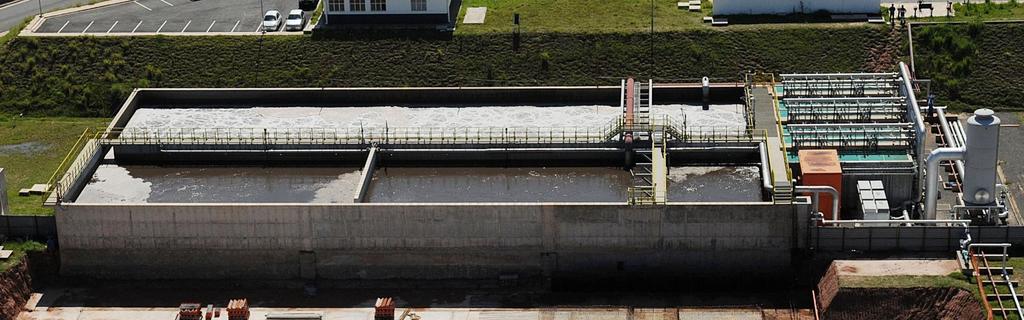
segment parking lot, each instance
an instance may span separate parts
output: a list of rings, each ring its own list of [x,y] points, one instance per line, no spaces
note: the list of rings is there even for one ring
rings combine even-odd
[[[253,0],[134,0],[95,9],[47,18],[35,31],[36,33],[89,34],[115,33],[120,34],[137,34],[158,33],[162,34],[185,33],[251,33],[260,31],[263,13],[270,10],[278,10],[282,16],[281,27],[275,32],[284,32],[283,25],[288,11],[298,8],[298,0],[261,0]],[[311,13],[307,11],[306,16],[307,24]]]

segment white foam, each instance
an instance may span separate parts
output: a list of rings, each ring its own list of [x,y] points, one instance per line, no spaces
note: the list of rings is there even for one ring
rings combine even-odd
[[[523,127],[546,128],[585,127],[601,127],[608,124],[621,114],[621,109],[616,106],[589,105],[585,106],[555,106],[551,107],[519,106],[442,107],[416,108],[383,106],[367,107],[324,107],[188,108],[144,108],[137,110],[126,126],[128,128],[313,128],[410,127],[427,128],[500,127],[510,128]],[[710,126],[744,128],[745,123],[742,105],[712,105],[709,110],[703,110],[697,105],[673,104],[653,106],[652,113],[655,117],[662,115],[671,116],[678,123],[685,123],[690,126]]]

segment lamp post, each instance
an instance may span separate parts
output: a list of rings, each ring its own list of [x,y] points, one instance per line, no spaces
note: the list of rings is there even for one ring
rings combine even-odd
[[[651,78],[655,77],[654,76],[655,62],[655,28],[655,1],[651,0],[651,10],[650,15],[651,19],[650,28],[650,55],[651,53],[650,62],[650,68],[649,73]]]
[[[39,11],[39,16],[41,17],[43,13],[41,5],[41,0],[37,0]]]

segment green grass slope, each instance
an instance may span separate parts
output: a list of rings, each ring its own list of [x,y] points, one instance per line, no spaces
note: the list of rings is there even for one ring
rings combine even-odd
[[[919,77],[934,80],[933,87],[941,101],[961,110],[983,107],[1007,110],[1024,110],[1024,48],[1021,44],[1024,39],[1024,24],[973,24],[924,26],[914,28],[916,70]]]
[[[7,191],[11,209],[16,214],[52,214],[52,209],[42,207],[43,199],[39,196],[18,197],[18,189],[29,188],[34,184],[47,182],[58,166],[71,149],[86,128],[97,128],[106,124],[110,120],[87,118],[22,118],[6,116],[0,113],[0,167],[4,168],[8,187]]]
[[[451,40],[406,39],[334,40],[300,37],[231,37],[132,37],[18,38],[11,42],[0,56],[0,111],[47,115],[110,116],[134,87],[268,87],[577,85],[613,84],[623,76],[651,77],[666,81],[711,77],[719,81],[739,81],[744,71],[787,72],[891,71],[898,55],[900,35],[881,27],[852,27],[848,28],[789,28],[758,30],[703,30],[656,33],[652,56],[650,34],[565,34],[559,33],[525,34],[519,52],[512,51],[511,37],[492,34],[457,35]]]

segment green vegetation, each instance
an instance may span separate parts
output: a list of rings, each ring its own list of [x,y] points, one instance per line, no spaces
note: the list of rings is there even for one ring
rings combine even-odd
[[[1024,38],[1024,24],[1003,24],[993,25],[978,23],[963,24],[935,25],[915,27],[914,31],[916,72],[920,78],[934,80],[932,88],[936,93],[940,103],[947,104],[959,110],[984,107],[1002,110],[1017,110],[1024,109],[1024,79],[1020,73],[1024,68],[1024,46],[1019,45],[1019,40]]]
[[[322,1],[318,1],[318,4],[310,19],[309,25],[310,24],[315,26],[321,17],[322,17],[324,9],[324,2],[327,0],[320,0]]]
[[[625,0],[609,1],[549,0],[464,0],[458,21],[457,33],[464,34],[510,32],[514,29],[513,20],[514,13],[520,13],[522,32],[608,33],[649,32],[651,27],[651,1]],[[655,31],[669,31],[690,30],[705,27],[702,22],[703,13],[677,8],[677,0],[654,0]],[[487,7],[486,23],[479,25],[466,25],[461,23],[468,7]],[[705,2],[704,8],[710,13],[710,2]]]
[[[0,111],[38,115],[89,116],[110,117],[134,87],[272,87],[572,85],[615,84],[622,76],[652,77],[666,81],[694,81],[705,75],[719,81],[739,81],[745,71],[801,72],[891,71],[898,56],[900,34],[885,28],[866,26],[824,30],[811,28],[703,30],[655,33],[653,67],[650,34],[598,34],[524,33],[519,52],[512,51],[511,38],[488,35],[456,35],[450,40],[391,38],[368,40],[336,40],[319,37],[266,37],[262,41],[257,37],[131,37],[17,38],[8,45],[7,53],[0,58]]]
[[[12,39],[16,38],[21,31],[32,21],[32,18],[26,18],[20,23],[11,29],[10,29],[8,33],[0,37],[0,54],[2,52],[4,45],[11,41]]]
[[[86,128],[95,128],[105,124],[110,120],[89,118],[23,118],[0,114],[0,163],[0,167],[4,167],[8,186],[8,197],[11,202],[11,209],[16,214],[52,214],[52,210],[42,207],[42,199],[38,196],[21,197],[17,193],[20,188],[29,188],[33,184],[46,182]]]
[[[975,0],[971,3],[954,3],[953,7],[956,16],[947,17],[945,16],[938,16],[932,17],[919,13],[920,18],[916,20],[941,22],[946,21],[983,21],[1012,20],[1024,18],[1024,5],[1020,4],[1018,0],[1011,0],[1005,3],[994,3],[988,0],[981,2]]]
[[[33,241],[17,242],[3,242],[1,246],[3,246],[5,250],[12,250],[14,251],[10,259],[0,261],[0,272],[3,272],[20,262],[23,257],[29,252],[43,251],[47,248],[45,244]]]
[[[973,279],[969,280],[961,272],[955,272],[945,276],[845,276],[841,277],[840,282],[842,287],[857,288],[902,288],[925,287],[953,287],[968,290],[977,295],[977,286],[973,283]]]

